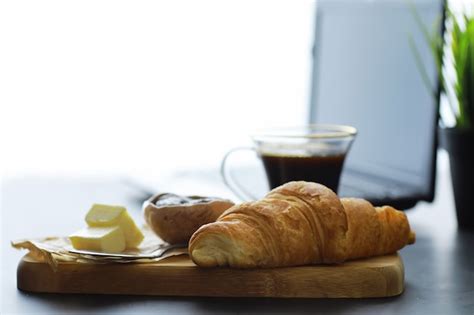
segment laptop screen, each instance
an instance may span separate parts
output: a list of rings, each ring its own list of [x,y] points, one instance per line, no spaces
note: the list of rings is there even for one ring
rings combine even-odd
[[[358,128],[358,134],[346,161],[344,174],[341,180],[343,186],[352,173],[365,174],[374,178],[387,179],[407,188],[407,194],[415,194],[427,199],[432,198],[433,190],[432,184],[437,122],[437,102],[423,81],[416,63],[415,55],[409,43],[411,36],[422,58],[433,90],[437,89],[437,72],[431,51],[415,19],[409,2],[405,0],[393,1],[319,0],[317,6],[314,53],[314,61],[310,118],[310,123],[333,123],[350,125]],[[430,29],[442,18],[443,0],[438,0],[412,1],[424,23]]]

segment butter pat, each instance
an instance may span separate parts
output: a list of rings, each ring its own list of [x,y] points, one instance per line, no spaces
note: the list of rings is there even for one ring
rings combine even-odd
[[[103,252],[116,253],[124,251],[127,248],[136,248],[142,241],[144,237],[142,233],[133,220],[129,215],[125,207],[99,204],[94,204],[87,214],[86,220],[88,227],[73,234],[69,238],[74,248],[80,250],[98,251]]]
[[[89,227],[79,231],[69,236],[70,241],[75,249],[82,250],[98,251],[102,252],[117,253],[122,252],[126,247],[126,243],[124,234],[122,230],[119,226],[115,226],[111,227]]]
[[[128,213],[125,207],[100,204],[94,204],[86,215],[86,222],[91,227],[111,227],[118,226],[122,230],[125,240],[126,248],[137,248],[144,238],[142,233]]]

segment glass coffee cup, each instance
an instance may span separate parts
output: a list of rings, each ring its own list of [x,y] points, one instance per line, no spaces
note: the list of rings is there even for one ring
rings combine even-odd
[[[241,184],[233,178],[227,170],[226,162],[231,155],[237,151],[246,150],[255,151],[263,163],[269,188],[273,189],[287,182],[301,180],[320,183],[328,187],[337,193],[341,174],[345,159],[358,131],[354,127],[341,125],[315,124],[299,127],[263,130],[252,135],[254,147],[236,148],[228,152],[224,157],[221,164],[221,174],[225,184],[242,200],[253,200],[258,199]]]

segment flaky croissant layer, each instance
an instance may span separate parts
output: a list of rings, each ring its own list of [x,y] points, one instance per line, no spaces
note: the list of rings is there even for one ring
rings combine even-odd
[[[239,268],[293,266],[297,265],[339,263],[346,260],[392,253],[415,241],[415,234],[410,229],[406,214],[389,206],[373,207],[369,202],[362,199],[350,198],[339,199],[335,193],[321,184],[299,181],[285,184],[271,191],[261,200],[233,206],[222,214],[215,222],[203,226],[194,233],[189,244],[189,254],[196,264],[203,267],[228,266]]]

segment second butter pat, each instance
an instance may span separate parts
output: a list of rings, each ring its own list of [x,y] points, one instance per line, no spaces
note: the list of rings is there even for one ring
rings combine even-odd
[[[69,238],[74,248],[80,250],[85,250],[115,253],[122,252],[126,247],[124,234],[122,230],[118,225],[113,227],[88,227],[69,236]]]
[[[109,227],[118,226],[123,232],[125,238],[126,248],[136,248],[143,241],[144,237],[142,233],[128,213],[125,207],[119,206],[100,204],[94,204],[86,215],[86,222],[91,227]]]

